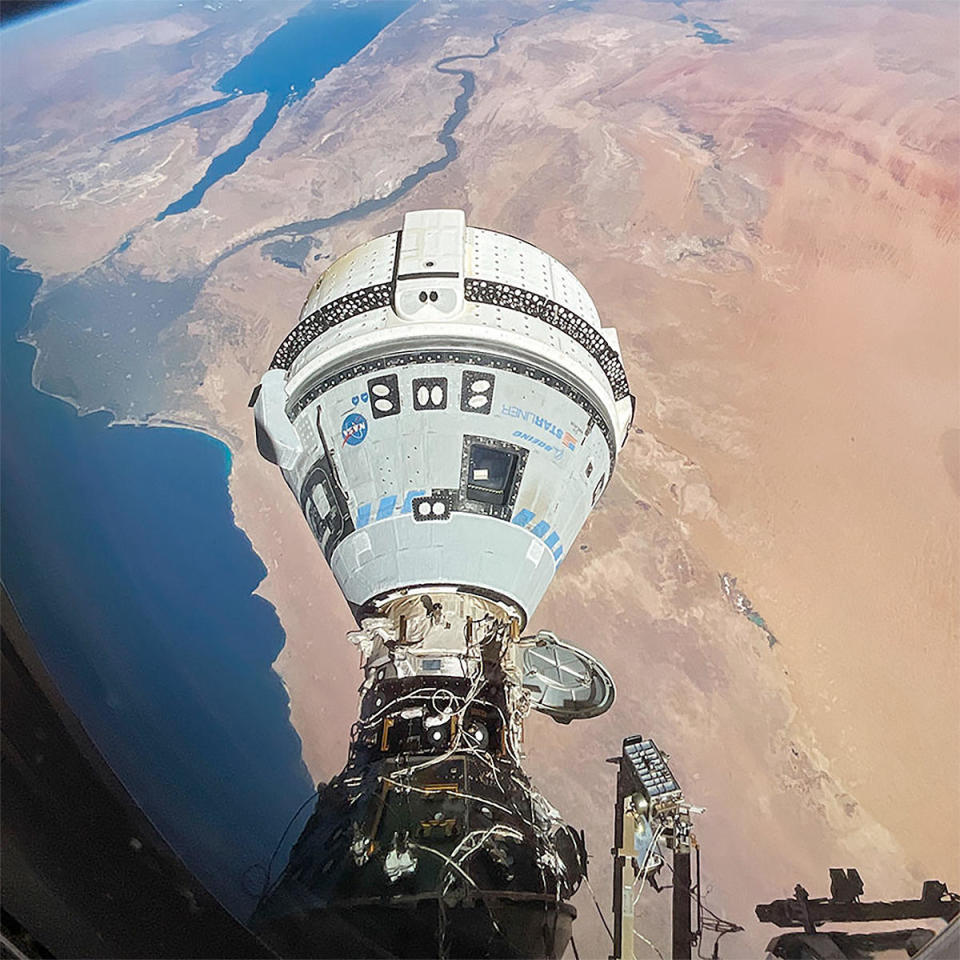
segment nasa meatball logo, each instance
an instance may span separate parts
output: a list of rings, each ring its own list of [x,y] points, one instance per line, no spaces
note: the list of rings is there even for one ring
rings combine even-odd
[[[344,418],[341,428],[341,432],[344,446],[348,444],[353,446],[358,445],[363,442],[367,434],[368,428],[368,424],[366,419],[362,414],[356,413],[351,413]]]

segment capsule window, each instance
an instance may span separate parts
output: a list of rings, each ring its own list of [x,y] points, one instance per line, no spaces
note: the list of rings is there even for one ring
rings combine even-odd
[[[428,378],[415,378],[412,383],[413,405],[415,410],[441,410],[446,408],[447,402],[447,379],[443,377],[432,377]]]
[[[398,414],[401,408],[397,374],[386,374],[368,380],[367,385],[371,403],[373,417],[377,419]]]
[[[463,372],[461,384],[461,411],[487,414],[491,413],[495,382],[495,375],[485,371],[468,370]]]
[[[518,455],[513,452],[478,443],[472,443],[469,450],[466,495],[467,499],[502,506],[507,503],[517,467]]]

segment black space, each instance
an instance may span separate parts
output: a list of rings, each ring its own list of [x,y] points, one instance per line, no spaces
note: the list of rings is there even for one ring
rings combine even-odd
[[[83,0],[0,0],[0,26],[10,23],[22,18],[51,11],[59,7],[75,4]]]

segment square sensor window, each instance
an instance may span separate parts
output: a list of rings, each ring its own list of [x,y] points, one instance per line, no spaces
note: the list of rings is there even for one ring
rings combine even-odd
[[[467,470],[466,495],[467,499],[499,506],[507,504],[517,467],[518,454],[513,452],[479,443],[471,443],[469,450]]]
[[[461,390],[461,411],[487,414],[491,413],[495,380],[494,375],[485,371],[472,371],[468,370],[463,372]]]
[[[414,378],[412,384],[414,410],[442,410],[446,408],[447,400],[447,377],[430,377],[428,378]]]
[[[368,389],[373,417],[377,419],[398,414],[400,410],[400,400],[397,374],[387,374],[368,380]]]

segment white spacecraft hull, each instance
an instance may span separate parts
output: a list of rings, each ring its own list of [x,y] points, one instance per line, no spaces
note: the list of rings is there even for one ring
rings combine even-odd
[[[359,616],[402,587],[453,585],[509,600],[527,617],[533,612],[610,476],[633,413],[614,330],[601,328],[595,307],[581,284],[558,261],[527,243],[502,234],[466,227],[460,211],[424,211],[407,215],[402,231],[366,243],[330,266],[308,297],[298,325],[281,347],[255,402],[263,452],[282,467],[348,601]],[[494,489],[492,471],[503,470],[507,487]]]

